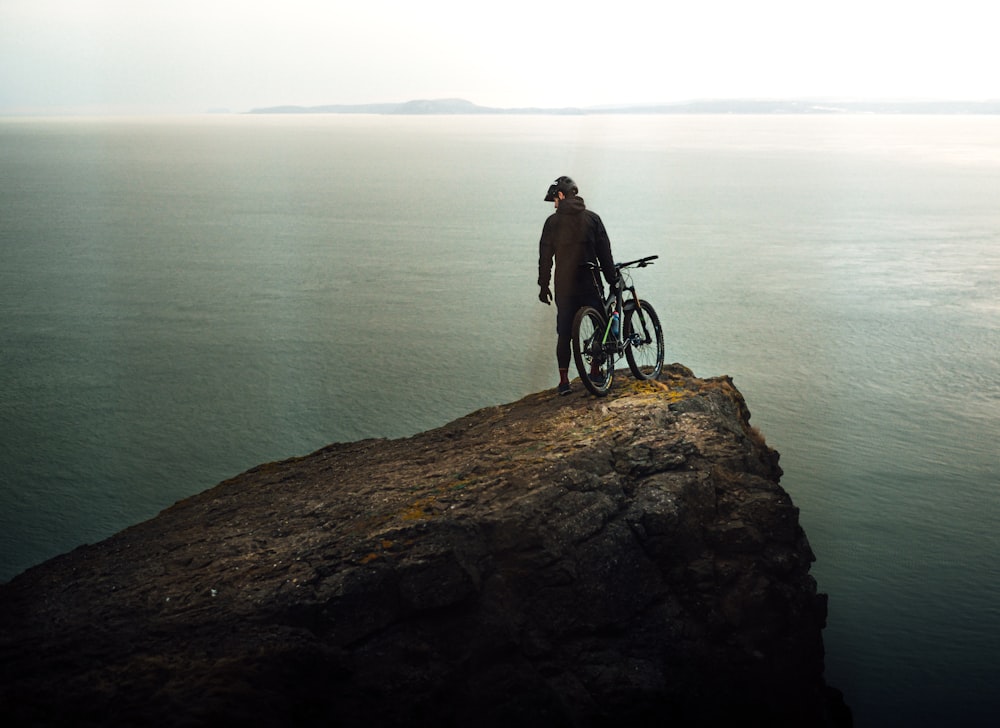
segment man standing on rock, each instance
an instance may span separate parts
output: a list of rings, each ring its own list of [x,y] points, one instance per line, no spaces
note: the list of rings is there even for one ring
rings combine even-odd
[[[553,296],[549,284],[554,257],[555,263],[555,300],[557,308],[557,339],[556,352],[559,375],[558,394],[565,395],[571,392],[568,374],[570,359],[570,344],[573,320],[579,308],[587,304],[602,309],[603,288],[597,276],[581,265],[587,262],[599,263],[605,279],[614,286],[615,270],[610,241],[601,218],[585,207],[583,198],[579,197],[577,184],[567,176],[560,176],[548,189],[545,201],[554,203],[555,212],[545,220],[539,244],[539,264],[538,283],[540,287],[539,300],[550,306]]]

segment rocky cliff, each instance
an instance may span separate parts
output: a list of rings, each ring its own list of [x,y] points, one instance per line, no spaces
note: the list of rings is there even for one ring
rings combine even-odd
[[[335,444],[304,457],[262,465],[169,508],[153,519],[35,567],[0,588],[0,721],[5,725],[605,726],[620,725],[849,725],[849,711],[824,681],[822,632],[827,606],[808,571],[813,557],[794,505],[779,483],[778,456],[750,426],[745,401],[728,378],[701,380],[675,364],[654,383],[621,378],[609,397],[533,395],[513,404],[491,407],[412,438]]]

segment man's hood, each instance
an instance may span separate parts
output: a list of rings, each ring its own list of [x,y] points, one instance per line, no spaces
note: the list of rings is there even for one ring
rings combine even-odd
[[[583,197],[574,196],[563,199],[559,202],[559,206],[556,210],[556,214],[580,214],[586,209]]]

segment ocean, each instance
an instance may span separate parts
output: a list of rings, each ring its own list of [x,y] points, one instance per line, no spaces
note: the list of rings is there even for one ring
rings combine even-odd
[[[1000,572],[997,533],[1000,475],[1000,119],[994,116],[279,116],[225,115],[198,118],[0,118],[0,581],[83,543],[94,542],[259,463],[305,454],[332,442],[415,434],[483,407],[512,401],[556,384],[554,310],[536,301],[537,239],[551,206],[541,199],[554,177],[569,173],[607,226],[617,259],[660,255],[633,280],[663,321],[668,362],[681,362],[702,377],[730,374],[748,401],[753,422],[780,453],[784,479],[817,557],[812,572],[831,602],[825,637],[828,682],[844,691],[859,726],[990,726],[1000,708]]]

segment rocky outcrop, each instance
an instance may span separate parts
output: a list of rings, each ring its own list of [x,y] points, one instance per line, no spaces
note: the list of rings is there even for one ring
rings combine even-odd
[[[778,456],[749,425],[746,403],[728,378],[701,380],[676,364],[655,382],[619,378],[609,398],[538,393],[513,404],[491,407],[415,437],[332,445],[308,456],[258,466],[113,537],[44,563],[0,587],[0,720],[5,725],[609,726],[616,725],[849,725],[849,711],[824,681],[822,632],[827,606],[808,571],[813,557],[794,505],[779,483]]]

